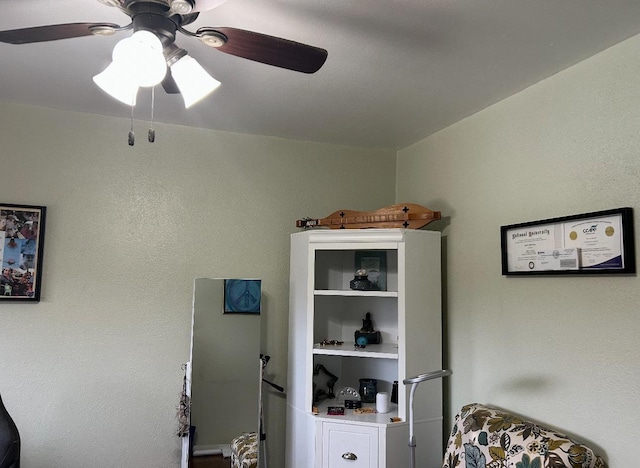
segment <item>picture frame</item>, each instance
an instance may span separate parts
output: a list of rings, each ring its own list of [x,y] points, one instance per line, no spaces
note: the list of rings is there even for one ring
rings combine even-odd
[[[255,314],[259,315],[261,312],[261,279],[224,279],[224,314]]]
[[[386,251],[380,250],[362,251],[358,250],[355,254],[355,271],[362,269],[366,270],[368,279],[373,285],[374,290],[387,291],[387,262]]]
[[[2,270],[0,274],[0,301],[39,302],[41,291],[42,265],[46,215],[46,207],[42,206],[8,204],[0,203],[0,257],[2,264]]]
[[[578,275],[601,274],[636,274],[633,213],[632,208],[626,207],[501,226],[501,258],[502,274],[509,276],[534,275]]]

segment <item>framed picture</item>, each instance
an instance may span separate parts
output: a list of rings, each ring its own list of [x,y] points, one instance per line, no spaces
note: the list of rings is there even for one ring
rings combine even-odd
[[[587,274],[630,274],[636,272],[634,237],[633,208],[615,209],[510,225],[501,227],[501,255],[503,275],[542,275],[559,274],[564,275]]]
[[[355,258],[355,270],[364,269],[367,273],[369,281],[373,284],[373,290],[387,291],[387,264],[386,251],[380,250],[375,250],[373,251],[356,251]]]
[[[45,218],[46,208],[42,206],[0,204],[0,257],[2,261],[2,273],[0,277],[0,301],[39,301],[40,297]]]
[[[224,314],[234,313],[255,314],[260,314],[261,310],[261,280],[257,279],[224,279]]]

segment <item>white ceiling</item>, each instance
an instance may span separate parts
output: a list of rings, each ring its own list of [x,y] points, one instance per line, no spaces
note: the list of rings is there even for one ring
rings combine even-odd
[[[187,29],[194,31],[202,26],[243,28],[327,49],[328,61],[317,73],[308,75],[253,62],[216,51],[182,34],[176,41],[223,84],[208,99],[185,111],[180,97],[156,89],[155,120],[159,122],[244,133],[361,146],[400,149],[623,40],[640,32],[640,0],[229,0],[217,8],[204,12]],[[0,100],[129,118],[131,109],[106,96],[90,79],[109,64],[114,43],[131,33],[124,32],[112,37],[89,37],[23,45],[0,44]],[[129,16],[96,0],[1,0],[0,30],[69,22],[109,22],[128,25]],[[135,119],[150,120],[150,91],[139,94]]]

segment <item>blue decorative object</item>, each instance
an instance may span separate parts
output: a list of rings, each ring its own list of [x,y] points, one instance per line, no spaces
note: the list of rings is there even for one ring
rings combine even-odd
[[[260,314],[261,308],[261,280],[257,279],[225,279],[224,294],[224,313],[243,313]]]

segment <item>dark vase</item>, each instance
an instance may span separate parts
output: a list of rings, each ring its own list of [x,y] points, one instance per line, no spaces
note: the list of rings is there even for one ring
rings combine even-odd
[[[356,275],[353,280],[350,281],[350,289],[355,290],[367,291],[372,289],[372,284],[367,275]]]
[[[390,400],[391,402],[397,404],[398,402],[398,381],[394,381],[392,385],[392,392]]]
[[[375,401],[377,390],[377,379],[364,378],[359,380],[360,385],[359,392],[361,397],[361,401],[365,403],[374,403]]]

